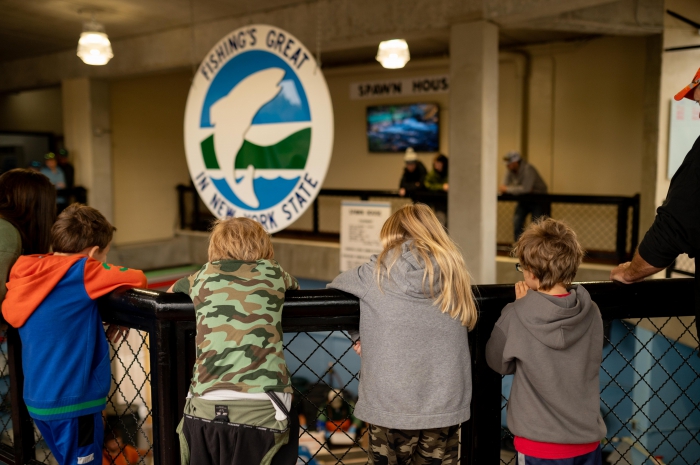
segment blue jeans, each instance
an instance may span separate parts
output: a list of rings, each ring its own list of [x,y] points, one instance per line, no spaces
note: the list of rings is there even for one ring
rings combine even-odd
[[[547,202],[519,201],[516,207],[513,219],[514,237],[514,241],[517,241],[524,229],[525,222],[528,214],[532,214],[532,221],[533,221],[542,216],[550,216],[551,212],[551,204]]]

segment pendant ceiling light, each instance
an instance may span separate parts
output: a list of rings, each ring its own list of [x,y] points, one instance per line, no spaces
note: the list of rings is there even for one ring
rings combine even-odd
[[[113,56],[111,45],[103,26],[99,23],[93,17],[90,21],[85,23],[78,43],[77,54],[83,62],[89,65],[104,65],[108,63]]]
[[[384,68],[393,69],[403,68],[410,59],[410,55],[407,42],[402,39],[392,39],[394,40],[382,41],[379,45],[376,60],[379,61]]]

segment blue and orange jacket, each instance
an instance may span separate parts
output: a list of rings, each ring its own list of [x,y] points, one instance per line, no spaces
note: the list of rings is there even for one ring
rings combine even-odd
[[[144,272],[106,264],[83,255],[60,256],[49,254],[41,255],[21,256],[12,268],[7,286],[8,291],[2,306],[2,314],[8,323],[19,330],[22,346],[22,364],[25,376],[24,399],[31,417],[41,420],[54,420],[72,418],[104,410],[111,383],[109,348],[95,299],[121,286],[146,287]]]

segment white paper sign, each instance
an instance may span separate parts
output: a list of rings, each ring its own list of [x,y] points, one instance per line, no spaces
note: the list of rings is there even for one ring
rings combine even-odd
[[[391,214],[391,204],[382,202],[371,202],[343,201],[341,205],[340,263],[340,271],[343,272],[361,265],[369,261],[371,255],[380,253],[382,249],[380,238],[380,232],[383,225]]]
[[[670,116],[669,150],[668,165],[668,178],[671,179],[682,163],[685,157],[692,147],[696,140],[700,135],[700,107],[696,102],[685,99],[679,101],[672,100]]]
[[[449,75],[432,75],[430,76],[424,76],[386,80],[360,82],[350,83],[350,99],[365,99],[389,97],[410,96],[429,95],[449,92]]]

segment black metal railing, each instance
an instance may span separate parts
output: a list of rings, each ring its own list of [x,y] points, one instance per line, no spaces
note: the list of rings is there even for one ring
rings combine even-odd
[[[497,243],[508,246],[513,240],[512,224],[513,212],[518,201],[545,202],[551,204],[551,217],[566,221],[577,233],[579,240],[586,251],[588,258],[620,263],[631,258],[639,242],[640,194],[631,197],[617,196],[573,195],[551,194],[543,195],[531,194],[516,196],[504,194],[498,197]]]
[[[630,259],[639,242],[639,220],[640,196],[606,196],[549,194],[544,195],[532,194],[516,196],[506,194],[498,196],[496,242],[499,249],[508,250],[513,240],[513,214],[518,200],[544,202],[551,204],[551,217],[567,221],[576,231],[580,240],[587,253],[587,259],[615,263],[619,263]],[[447,212],[447,192],[419,191],[410,193],[408,197],[402,197],[395,190],[322,189],[314,201],[311,210],[312,220],[303,224],[303,220],[287,229],[284,234],[300,234],[311,237],[329,235],[337,239],[339,230],[339,217],[338,199],[389,200],[395,209],[407,202],[419,202],[428,204],[438,211]],[[177,185],[181,229],[208,230],[213,217],[199,198],[194,186]],[[324,214],[332,220],[321,221]],[[445,222],[449,225],[449,217],[445,216]]]
[[[696,264],[694,259],[685,254],[684,254],[677,257],[671,265],[666,269],[665,274],[666,278],[677,277],[673,274],[684,276],[694,277],[696,270]]]
[[[590,283],[584,284],[601,310],[606,326],[606,343],[601,374],[601,407],[610,434],[604,443],[606,454],[616,464],[644,464],[634,454],[652,463],[695,463],[700,454],[700,407],[697,393],[700,386],[700,369],[693,315],[694,294],[692,278],[649,281],[627,286],[611,283]],[[114,347],[112,404],[120,406],[107,421],[107,432],[118,431],[122,437],[120,448],[129,444],[139,450],[139,463],[161,465],[179,464],[179,445],[175,430],[182,414],[195,354],[195,313],[187,296],[147,290],[117,291],[99,301],[104,321],[135,329],[127,340]],[[309,449],[301,457],[304,462],[348,464],[362,462],[367,446],[366,432],[362,427],[356,437],[339,430],[328,437],[314,429],[314,420],[323,410],[331,388],[350,404],[354,400],[351,387],[358,381],[359,361],[352,351],[345,331],[359,327],[359,305],[356,298],[335,290],[288,291],[283,316],[287,358],[295,390],[295,412],[305,415],[307,422],[300,441]],[[512,438],[501,417],[507,401],[507,379],[490,370],[484,358],[485,345],[502,308],[515,298],[512,285],[494,285],[475,288],[480,312],[479,322],[470,335],[474,385],[471,420],[463,425],[461,436],[461,464],[483,464],[516,463],[508,442]],[[9,331],[7,345],[1,352],[6,357],[8,370],[0,371],[11,384],[2,401],[6,421],[0,421],[0,460],[9,464],[54,463],[33,426],[22,400],[21,353],[16,331]],[[307,381],[303,386],[294,380],[303,375]]]

